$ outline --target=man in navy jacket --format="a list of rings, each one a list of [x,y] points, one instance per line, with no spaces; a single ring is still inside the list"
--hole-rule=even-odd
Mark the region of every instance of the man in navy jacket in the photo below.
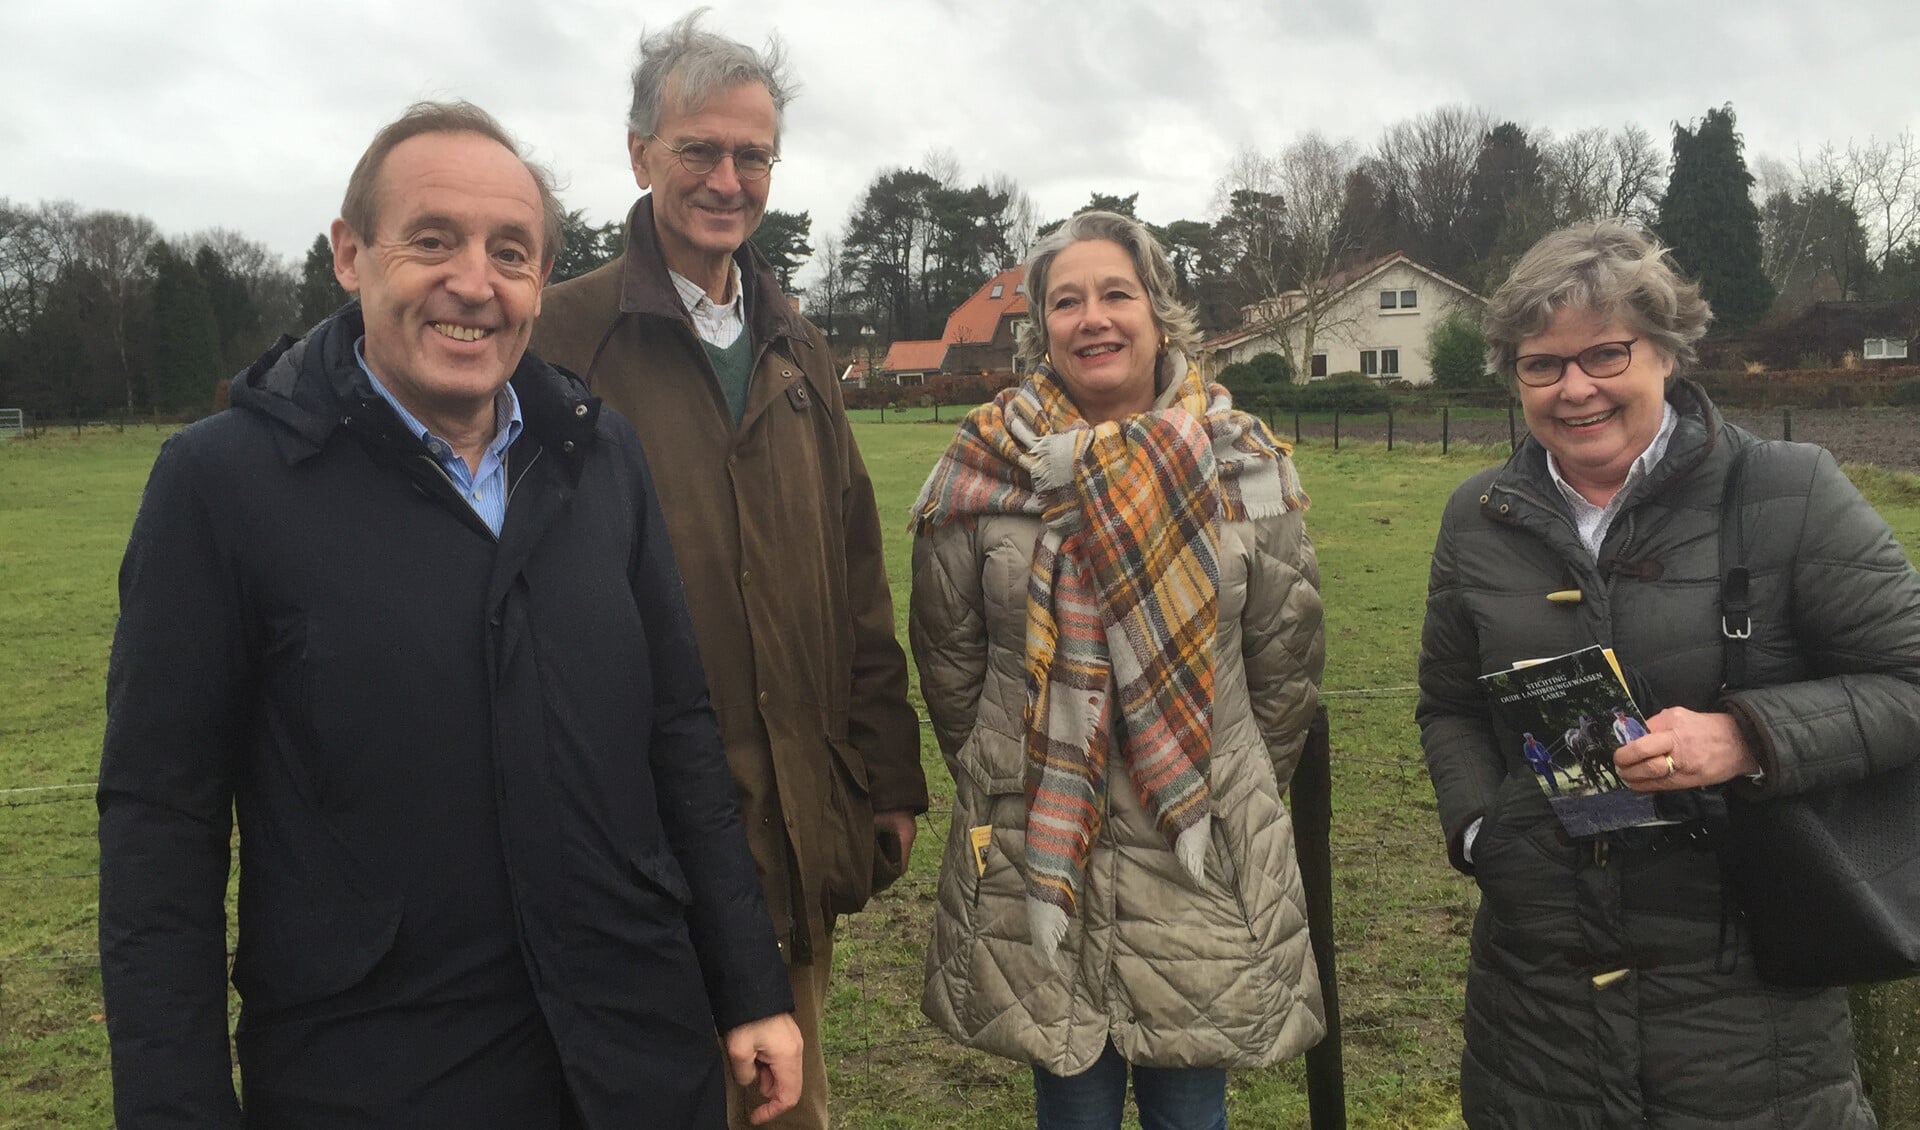
[[[119,1127],[153,1127],[724,1127],[719,1038],[737,1080],[758,1082],[769,1119],[798,1098],[800,1036],[710,708],[680,584],[647,467],[630,426],[524,348],[559,241],[559,209],[547,179],[484,111],[459,103],[418,105],[378,135],[356,169],[332,233],[337,277],[359,299],[298,342],[284,342],[233,382],[232,408],[169,439],[153,471],[123,564],[100,787],[101,945]],[[228,1042],[226,889],[238,816],[238,938],[230,976],[241,997],[236,1097]]]

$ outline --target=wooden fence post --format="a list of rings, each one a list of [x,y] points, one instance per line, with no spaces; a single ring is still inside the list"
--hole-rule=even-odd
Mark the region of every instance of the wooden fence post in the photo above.
[[[1514,402],[1510,399],[1507,408],[1509,427],[1510,450],[1517,450],[1517,432]]]
[[[1791,441],[1792,437],[1792,427],[1791,406],[1784,406],[1782,409],[1782,422],[1783,440]]]
[[[1334,417],[1333,424],[1334,428],[1333,437],[1333,445],[1335,452],[1339,451],[1341,435],[1341,412],[1337,407],[1334,412]]]
[[[1311,1130],[1346,1130],[1344,1078],[1332,901],[1330,733],[1327,709],[1321,705],[1310,723],[1306,742],[1289,787],[1289,803],[1292,810],[1296,857],[1301,875],[1311,947],[1322,992],[1326,1026],[1326,1036],[1305,1054]]]
[[[1394,412],[1390,404],[1387,410],[1387,451],[1392,452],[1394,444]]]
[[[1442,445],[1443,455],[1449,451],[1450,432],[1450,406],[1443,404],[1442,415]]]

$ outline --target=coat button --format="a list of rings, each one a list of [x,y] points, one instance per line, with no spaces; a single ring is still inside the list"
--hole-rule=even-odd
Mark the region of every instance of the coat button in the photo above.
[[[766,691],[760,691],[757,697],[759,705],[763,707],[768,705],[770,701],[770,693]]]
[[[569,440],[562,443],[561,448],[564,453],[571,453],[575,450],[576,446],[573,441]]]
[[[587,405],[583,403],[575,404],[574,413],[577,417],[584,417],[588,414],[588,409]]]
[[[740,580],[742,587],[747,587],[751,585],[753,580],[753,576],[750,570],[743,570],[741,574]]]

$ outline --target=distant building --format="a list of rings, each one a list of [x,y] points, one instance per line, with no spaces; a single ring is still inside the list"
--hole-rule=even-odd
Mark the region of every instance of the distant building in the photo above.
[[[1849,358],[1866,363],[1911,364],[1920,354],[1920,300],[1815,302],[1791,318],[1748,331],[1739,341],[1726,343],[1747,360],[1759,361],[1771,369],[1825,368],[1849,364]]]
[[[1413,384],[1429,384],[1432,377],[1426,353],[1426,339],[1433,326],[1460,308],[1477,317],[1486,302],[1466,287],[1398,251],[1328,277],[1316,291],[1331,295],[1317,329],[1311,357],[1304,360],[1296,380],[1320,380],[1332,373],[1357,372],[1381,382],[1403,380]],[[1201,369],[1211,377],[1225,366],[1268,352],[1298,356],[1304,345],[1300,313],[1308,298],[1305,291],[1295,290],[1243,308],[1243,327],[1207,339],[1201,346]],[[1291,352],[1282,345],[1283,338],[1291,340]]]
[[[924,384],[945,376],[987,376],[1011,380],[1015,375],[1014,350],[1028,323],[1028,305],[1023,286],[1024,268],[1016,267],[1002,271],[986,282],[950,315],[941,339],[895,341],[875,372],[877,381],[907,386]]]

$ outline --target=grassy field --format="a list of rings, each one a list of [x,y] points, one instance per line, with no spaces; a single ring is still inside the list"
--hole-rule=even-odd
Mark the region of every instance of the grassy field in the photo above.
[[[1504,458],[1504,448],[1409,450],[1308,445],[1296,456],[1316,506],[1308,518],[1321,558],[1330,640],[1326,689],[1333,722],[1335,899],[1350,1117],[1355,1127],[1457,1126],[1453,1085],[1466,939],[1474,903],[1472,886],[1445,867],[1411,714],[1420,609],[1436,519],[1447,492],[1470,471]],[[160,432],[60,434],[0,445],[0,1127],[92,1127],[110,1124],[105,1035],[94,941],[96,851],[90,790],[97,764],[105,658],[114,615],[114,572]],[[851,1128],[1011,1128],[1031,1126],[1031,1087],[1024,1067],[952,1047],[919,1018],[920,961],[950,790],[930,736],[922,749],[936,797],[911,874],[843,929],[827,1043],[838,1124]],[[862,424],[859,437],[878,486],[903,631],[907,575],[906,512],[922,478],[949,436],[947,425]],[[1307,1110],[1299,1065],[1234,1077],[1231,1109],[1237,1127],[1305,1127]],[[1855,476],[1909,547],[1920,544],[1920,478],[1865,471]]]

